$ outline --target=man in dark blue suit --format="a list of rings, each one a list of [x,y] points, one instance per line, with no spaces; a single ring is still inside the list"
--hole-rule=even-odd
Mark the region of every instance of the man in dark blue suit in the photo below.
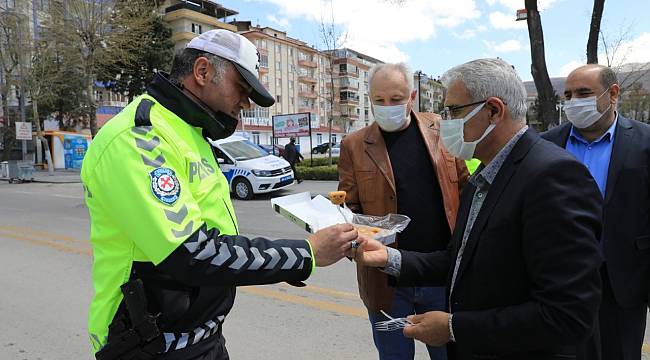
[[[601,293],[599,269],[601,264],[598,242],[601,232],[601,197],[596,183],[586,168],[565,151],[544,140],[525,124],[526,92],[523,83],[510,65],[500,59],[479,59],[458,66],[448,71],[441,79],[447,90],[442,116],[440,137],[450,153],[461,159],[479,158],[483,164],[472,176],[462,192],[456,225],[449,247],[442,251],[423,253],[388,248],[375,241],[370,241],[357,252],[356,260],[368,266],[382,267],[397,286],[446,286],[449,305],[446,311],[433,311],[411,317],[413,324],[404,329],[404,334],[434,346],[448,344],[450,360],[498,359],[505,360],[550,360],[575,359],[577,350],[591,333],[596,320]]]
[[[583,357],[588,360],[599,359],[601,354],[603,360],[640,360],[645,329],[650,275],[650,195],[650,126],[621,116],[615,111],[620,90],[615,73],[611,68],[600,65],[586,65],[576,69],[567,76],[564,95],[566,100],[564,109],[569,122],[555,128],[541,136],[566,149],[588,168],[598,185],[603,198],[603,233],[600,243],[604,261],[601,271],[603,286],[603,297],[599,314],[600,328],[600,340],[597,332],[592,340],[594,344]]]

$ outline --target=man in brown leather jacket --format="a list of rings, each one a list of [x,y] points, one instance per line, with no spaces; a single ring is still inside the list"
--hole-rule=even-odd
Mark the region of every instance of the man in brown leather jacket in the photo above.
[[[370,96],[375,123],[347,136],[342,142],[339,164],[339,189],[347,192],[347,205],[355,212],[369,215],[404,214],[411,218],[411,224],[397,237],[396,248],[422,252],[429,252],[446,248],[456,220],[460,189],[469,176],[464,162],[457,160],[445,151],[439,139],[439,117],[431,113],[416,113],[412,110],[415,97],[412,74],[405,64],[380,64],[371,69],[369,76]],[[378,311],[383,310],[393,317],[402,317],[416,313],[445,309],[446,298],[444,288],[418,287],[392,288],[388,286],[386,275],[376,269],[358,265],[357,272],[360,296],[368,310],[371,323],[385,319]],[[393,359],[414,359],[414,341],[404,337],[401,331],[387,332],[377,332],[373,327],[373,336],[380,360]],[[428,347],[431,359],[446,359],[445,349]]]

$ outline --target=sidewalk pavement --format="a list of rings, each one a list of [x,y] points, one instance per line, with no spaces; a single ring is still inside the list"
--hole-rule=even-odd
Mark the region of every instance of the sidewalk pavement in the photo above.
[[[80,176],[80,170],[75,170],[67,169],[65,170],[55,170],[51,176],[47,170],[36,170],[32,173],[33,178],[32,182],[45,183],[59,184],[72,183],[81,183]],[[9,179],[0,177],[0,181],[9,181]]]

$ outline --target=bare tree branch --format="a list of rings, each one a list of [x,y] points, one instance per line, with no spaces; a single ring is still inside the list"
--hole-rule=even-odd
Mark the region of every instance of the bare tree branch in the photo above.
[[[333,6],[332,1],[330,0],[330,19],[326,21],[322,16],[319,27],[320,33],[320,40],[323,47],[321,50],[325,55],[327,60],[327,65],[329,69],[329,94],[325,96],[329,104],[329,116],[327,116],[329,137],[328,138],[329,143],[332,144],[332,129],[334,118],[335,101],[338,94],[335,85],[335,76],[338,72],[334,63],[335,55],[336,50],[344,47],[347,41],[347,33],[340,33],[335,22]],[[332,164],[331,150],[329,152],[329,164]]]

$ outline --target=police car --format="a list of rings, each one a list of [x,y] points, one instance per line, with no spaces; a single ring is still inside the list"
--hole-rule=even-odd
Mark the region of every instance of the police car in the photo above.
[[[232,193],[238,199],[252,199],[254,194],[267,193],[288,187],[294,183],[294,175],[289,163],[283,159],[270,154],[244,137],[236,134],[227,138],[211,142],[215,149],[216,157],[222,172],[228,181]]]

